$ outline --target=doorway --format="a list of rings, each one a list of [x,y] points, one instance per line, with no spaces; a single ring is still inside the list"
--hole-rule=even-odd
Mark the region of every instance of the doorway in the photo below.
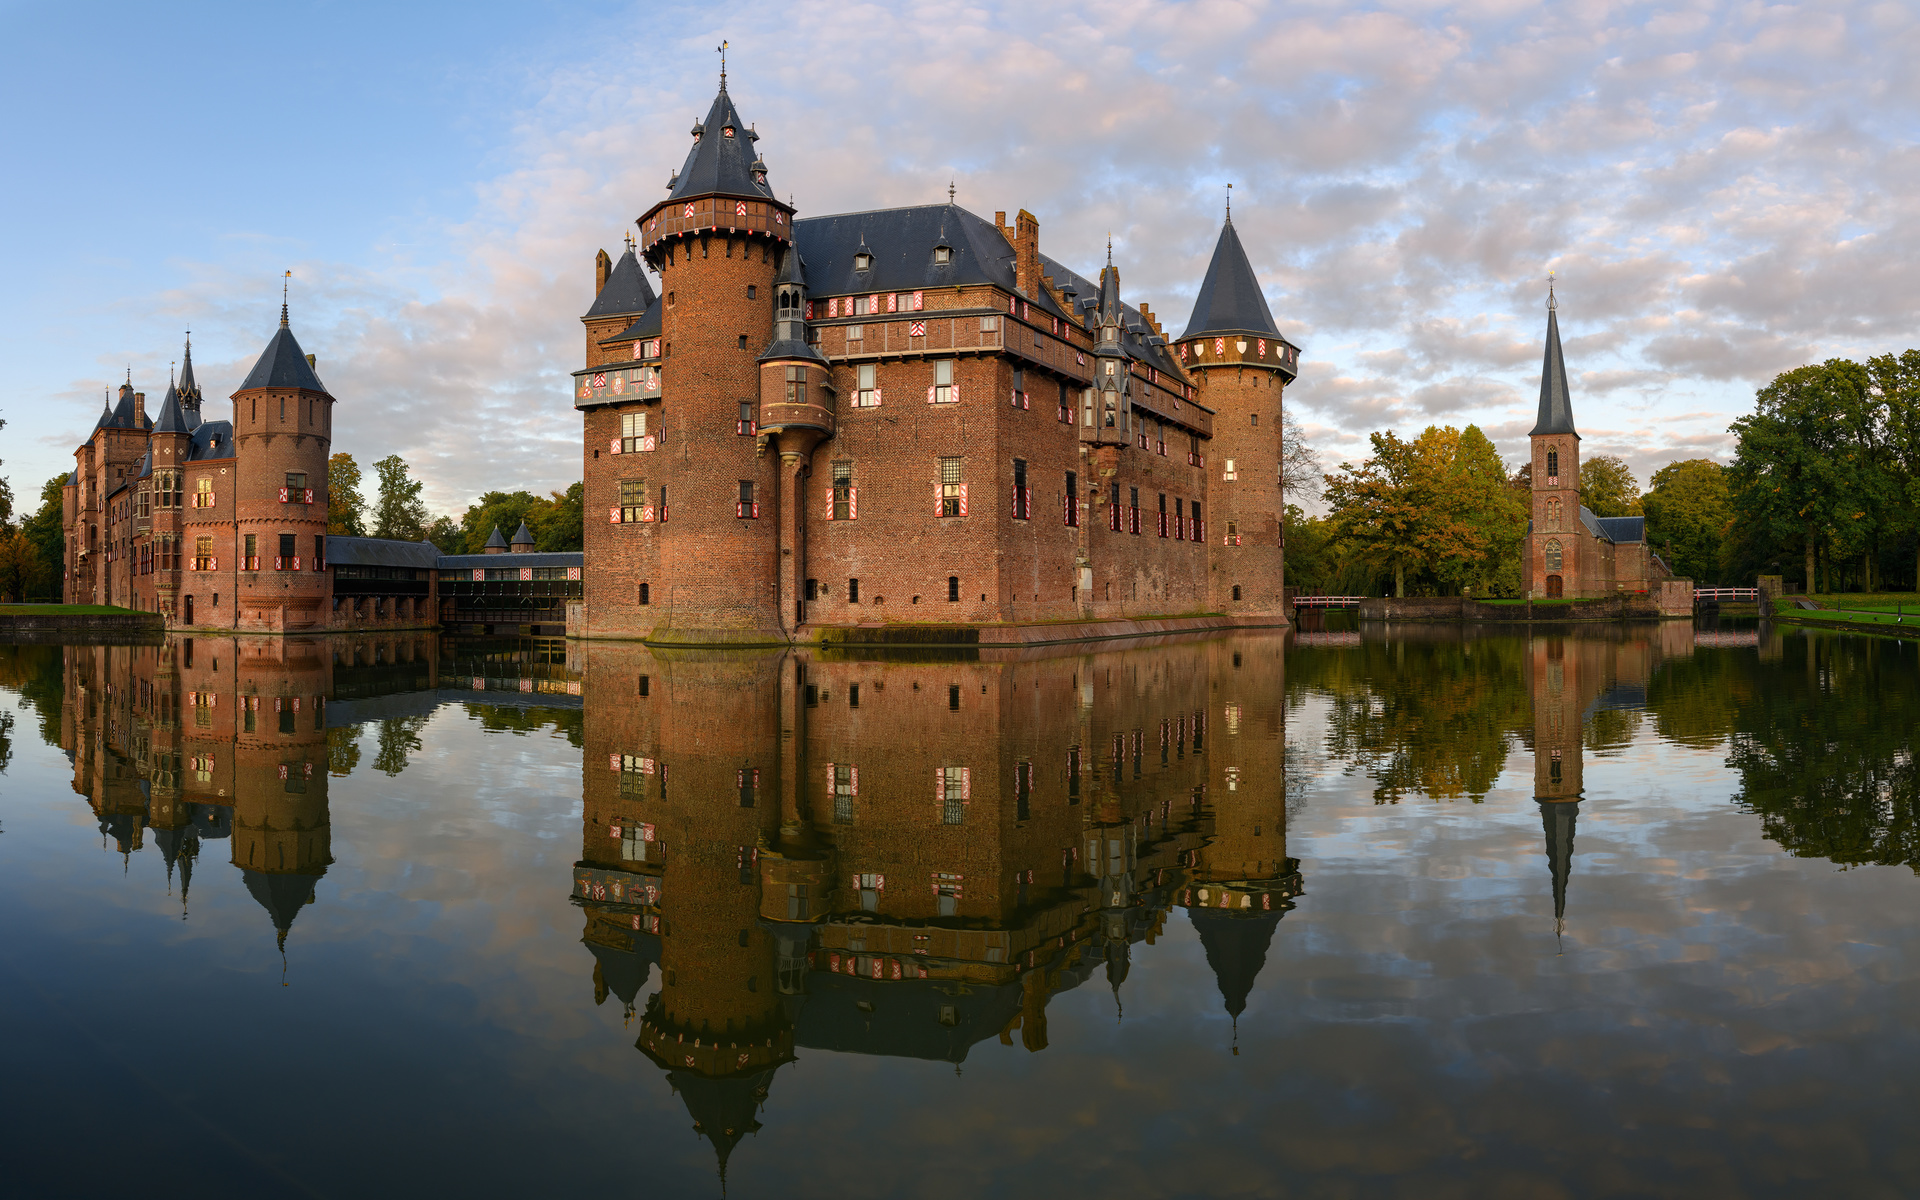
[[[1549,575],[1546,579],[1546,596],[1550,599],[1558,599],[1563,597],[1563,584],[1561,575]]]
[[[190,626],[194,625],[194,599],[192,595],[187,595],[184,599],[184,624]]]

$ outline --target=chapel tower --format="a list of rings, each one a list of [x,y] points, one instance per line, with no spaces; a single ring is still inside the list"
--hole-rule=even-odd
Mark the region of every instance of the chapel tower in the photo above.
[[[707,119],[694,125],[687,161],[668,183],[668,197],[640,218],[639,254],[660,276],[659,334],[633,343],[640,367],[658,368],[658,384],[643,390],[640,405],[613,403],[587,413],[589,523],[585,552],[596,567],[585,597],[586,619],[596,636],[648,636],[657,641],[763,643],[787,640],[778,589],[779,531],[783,510],[797,499],[781,493],[776,462],[759,432],[762,355],[773,341],[774,283],[791,248],[791,206],[776,200],[754,146],[759,136],[737,113],[723,75]],[[628,434],[623,419],[652,415],[645,437]]]
[[[1297,375],[1297,350],[1281,336],[1232,222],[1229,210],[1187,328],[1179,339],[1181,360],[1198,384],[1198,399],[1216,412],[1209,458],[1211,511],[1208,515],[1208,605],[1214,611],[1236,615],[1280,617],[1284,610],[1284,497],[1278,484],[1282,451],[1283,390]]]
[[[1542,598],[1584,595],[1581,580],[1592,565],[1580,561],[1583,538],[1568,535],[1581,531],[1579,435],[1575,429],[1557,319],[1557,306],[1550,283],[1547,328],[1537,421],[1531,432],[1531,528],[1527,546],[1526,585],[1529,595]]]

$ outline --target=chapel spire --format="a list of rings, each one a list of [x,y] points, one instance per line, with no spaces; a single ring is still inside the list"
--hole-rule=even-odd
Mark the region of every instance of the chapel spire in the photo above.
[[[1571,412],[1570,395],[1557,320],[1557,305],[1550,276],[1547,328],[1541,380],[1537,422],[1530,435],[1568,434],[1578,437]]]

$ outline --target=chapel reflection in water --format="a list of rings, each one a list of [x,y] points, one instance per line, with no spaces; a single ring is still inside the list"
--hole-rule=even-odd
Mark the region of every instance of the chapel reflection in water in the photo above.
[[[1297,862],[1287,857],[1284,781],[1284,637],[1266,636],[1078,651],[983,652],[861,659],[823,653],[681,652],[602,643],[576,648],[586,702],[583,850],[574,878],[599,1002],[615,995],[632,1012],[651,973],[659,985],[639,1010],[637,1046],[664,1070],[722,1163],[749,1131],[780,1067],[803,1048],[959,1062],[983,1039],[1045,1049],[1049,1000],[1096,977],[1110,989],[1118,1012],[1134,945],[1153,942],[1174,906],[1188,908],[1228,1013],[1239,1016],[1282,914],[1302,888]]]

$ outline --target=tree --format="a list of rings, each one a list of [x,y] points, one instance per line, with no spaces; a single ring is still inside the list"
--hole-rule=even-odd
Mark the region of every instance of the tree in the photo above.
[[[1597,455],[1582,460],[1579,482],[1582,503],[1598,517],[1616,517],[1636,515],[1641,511],[1639,488],[1630,468],[1622,458],[1609,455]]]
[[[1840,520],[1852,525],[1866,510],[1858,505],[1863,496],[1845,448],[1849,431],[1860,423],[1848,410],[1864,405],[1869,384],[1866,370],[1853,362],[1838,359],[1785,371],[1757,393],[1755,412],[1732,423],[1738,446],[1730,474],[1736,517],[1751,526],[1750,535],[1763,535],[1777,543],[1797,544],[1802,549],[1807,592],[1817,591],[1822,551],[1830,563]]]
[[[409,478],[409,466],[396,455],[390,455],[374,464],[378,480],[378,499],[374,513],[376,537],[418,542],[424,536],[427,520],[426,508],[420,499],[423,483]]]
[[[425,539],[433,544],[442,554],[455,555],[469,552],[462,527],[452,516],[443,514],[435,519],[425,532]]]
[[[1317,455],[1312,449],[1292,412],[1283,406],[1281,421],[1282,451],[1280,466],[1280,483],[1284,501],[1296,498],[1315,498],[1320,494],[1323,471]]]
[[[361,493],[362,473],[355,459],[349,453],[339,452],[329,457],[327,474],[328,534],[365,537],[364,525],[366,502]]]
[[[1889,466],[1897,496],[1898,518],[1889,524],[1910,536],[1920,535],[1920,350],[1909,349],[1898,356],[1887,354],[1868,360],[1868,373],[1885,412]],[[1920,590],[1920,537],[1915,543],[1916,571],[1916,590]]]
[[[4,531],[10,528],[13,508],[13,495],[10,481],[0,476],[0,531]],[[5,419],[0,419],[0,429],[4,429],[6,424]]]
[[[1673,573],[1703,583],[1719,582],[1721,553],[1734,519],[1727,469],[1710,459],[1693,459],[1673,462],[1653,473],[1650,489],[1641,500],[1647,520],[1647,542],[1657,552],[1662,553]]]
[[[40,584],[29,593],[35,596],[58,596],[62,590],[60,585],[64,568],[64,491],[67,475],[55,475],[42,485],[40,506],[33,515],[21,524],[21,530],[33,547],[37,563],[37,579]]]

